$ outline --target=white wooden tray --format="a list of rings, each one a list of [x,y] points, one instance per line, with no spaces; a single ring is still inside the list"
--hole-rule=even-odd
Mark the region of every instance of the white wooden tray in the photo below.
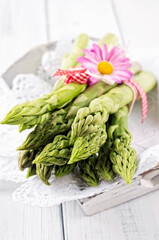
[[[156,167],[142,174],[132,181],[131,187],[124,183],[119,183],[117,186],[110,190],[89,198],[78,200],[79,204],[83,210],[87,215],[91,215],[104,210],[118,205],[153,191],[159,189],[159,164]],[[2,77],[5,81],[9,87],[11,87],[13,78],[18,74],[23,73],[32,73],[36,74],[36,71],[39,66],[41,62],[41,59],[44,53],[49,50],[54,50],[57,44],[52,42],[52,43],[41,45],[31,50],[17,61],[10,67],[5,71]]]

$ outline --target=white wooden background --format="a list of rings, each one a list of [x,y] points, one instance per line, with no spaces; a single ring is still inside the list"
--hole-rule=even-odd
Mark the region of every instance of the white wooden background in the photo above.
[[[11,64],[18,58],[31,48],[39,44],[58,39],[63,36],[84,32],[95,37],[101,37],[107,32],[112,32],[117,34],[124,43],[131,41],[133,47],[140,48],[147,47],[148,50],[155,49],[159,49],[159,34],[158,30],[159,16],[159,0],[79,0],[81,1],[70,0],[0,0],[0,75]],[[76,202],[65,203],[60,206],[55,206],[51,208],[43,208],[35,207],[13,202],[11,198],[11,193],[18,185],[6,182],[0,182],[0,240],[66,240],[132,240],[155,240],[159,239],[159,192],[157,191],[114,208],[95,215],[90,217],[84,215]]]

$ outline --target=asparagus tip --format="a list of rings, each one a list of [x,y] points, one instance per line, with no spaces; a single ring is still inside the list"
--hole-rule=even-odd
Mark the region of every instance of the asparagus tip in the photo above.
[[[67,164],[73,164],[74,162],[74,158],[72,156],[69,161],[68,160]]]
[[[131,179],[127,179],[126,182],[127,184],[131,186]]]
[[[1,124],[5,124],[6,123],[5,119],[0,122]]]
[[[17,151],[25,150],[23,148],[22,149],[20,145],[16,150]]]

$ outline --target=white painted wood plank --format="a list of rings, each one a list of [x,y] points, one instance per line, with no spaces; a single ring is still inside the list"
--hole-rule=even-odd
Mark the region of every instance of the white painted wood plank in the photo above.
[[[0,74],[14,61],[31,48],[46,41],[46,27],[44,6],[45,0],[23,0],[19,1],[13,0],[0,0],[0,43],[1,41],[0,50]],[[40,208],[18,203],[12,201],[11,195],[16,186],[15,184],[0,182],[0,239],[7,240],[25,240],[36,239],[40,240],[45,239],[49,240],[54,239],[60,240],[63,239],[60,206],[55,206],[51,208]]]
[[[18,186],[14,184],[9,182],[0,182],[0,240],[28,240],[32,239],[35,240],[53,240],[51,239],[61,240],[63,239],[60,208],[58,206],[42,208],[30,206],[21,203],[13,202],[11,196],[13,190]]]
[[[119,206],[105,211],[101,213],[91,216],[86,216],[82,211],[76,202],[65,203],[63,207],[64,211],[64,227],[66,235],[66,240],[78,239],[87,240],[85,239],[92,240],[117,240],[140,240],[142,239],[147,240],[151,239],[155,240],[159,239],[159,191],[157,191],[147,195],[146,197],[142,197]]]
[[[108,32],[112,32],[118,35],[120,35],[112,12],[112,8],[110,4],[110,0],[83,0],[77,1],[69,0],[65,1],[61,0],[56,1],[48,0],[49,16],[50,36],[51,40],[55,40],[65,36],[69,36],[73,35],[74,36],[84,32],[91,36],[100,38]]]
[[[0,3],[0,54],[0,75],[10,65],[17,59],[31,48],[38,44],[46,42],[46,28],[45,15],[44,6],[45,0],[26,0],[28,1],[23,0],[19,1],[15,0],[1,0]]]
[[[119,24],[123,33],[124,37],[126,40],[126,42],[130,42],[134,47],[155,47],[153,48],[159,47],[159,32],[157,28],[157,27],[159,20],[158,12],[159,8],[159,1],[157,0],[135,0],[131,1],[125,0],[112,0],[119,22]]]

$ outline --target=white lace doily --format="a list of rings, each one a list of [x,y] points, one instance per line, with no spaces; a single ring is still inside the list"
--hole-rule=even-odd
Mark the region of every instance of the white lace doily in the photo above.
[[[51,177],[51,186],[44,185],[36,176],[26,180],[26,171],[21,172],[18,168],[16,148],[23,142],[30,130],[19,133],[17,126],[0,125],[0,180],[9,180],[15,182],[24,182],[13,194],[13,199],[34,205],[43,206],[51,206],[63,202],[88,197],[101,192],[106,191],[115,186],[119,181],[123,181],[119,177],[109,183],[102,181],[99,186],[95,188],[86,186],[75,173],[59,178]],[[37,75],[29,74],[25,74],[17,75],[13,81],[13,88],[10,90],[6,85],[3,79],[0,79],[0,120],[2,120],[6,114],[15,104],[38,97],[43,94],[51,91],[54,80],[48,77],[60,66],[61,58],[71,46],[71,41],[68,41],[66,48],[63,42],[56,48],[55,52],[49,52],[45,53],[42,59],[41,64],[37,70]],[[137,102],[129,119],[129,127],[134,136],[133,145],[137,151],[139,164],[136,172],[135,177],[143,172],[156,166],[159,161],[159,147],[158,143],[159,135],[159,101],[158,99],[159,93],[158,87],[148,94],[149,108],[149,114],[144,124],[141,124],[141,101]],[[141,58],[140,61],[145,66],[150,66],[153,71],[159,79],[159,72],[158,68],[159,62],[158,57],[152,56]]]

